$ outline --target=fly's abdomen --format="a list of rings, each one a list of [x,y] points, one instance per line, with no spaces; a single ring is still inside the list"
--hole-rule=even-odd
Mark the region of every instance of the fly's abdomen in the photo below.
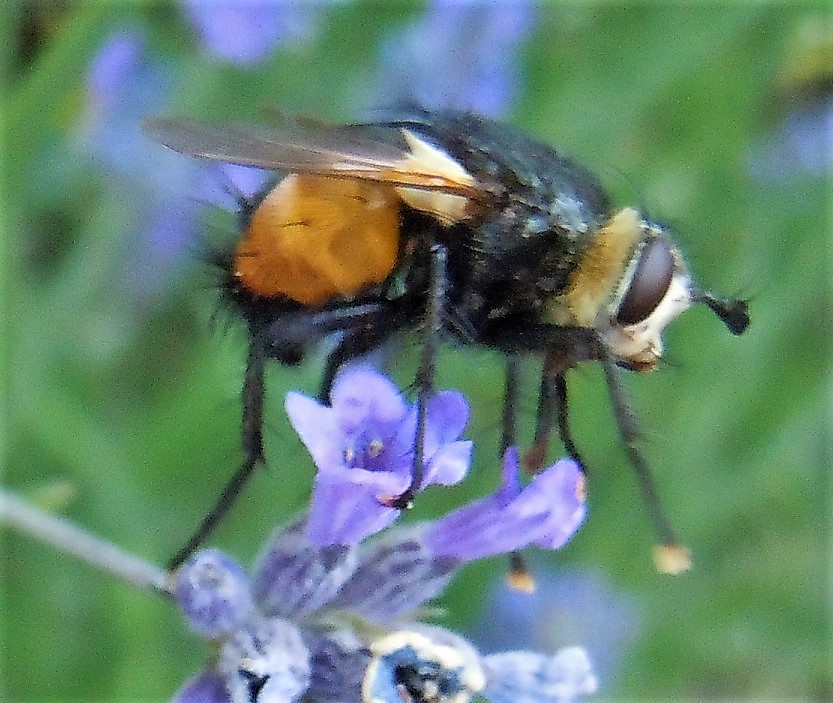
[[[392,187],[371,182],[296,174],[289,174],[268,193],[254,210],[235,252],[234,275],[240,285],[255,296],[270,298],[282,297],[307,305],[319,305],[333,298],[352,298],[370,286],[384,280],[393,270],[397,262],[400,236],[399,214],[400,200]]]

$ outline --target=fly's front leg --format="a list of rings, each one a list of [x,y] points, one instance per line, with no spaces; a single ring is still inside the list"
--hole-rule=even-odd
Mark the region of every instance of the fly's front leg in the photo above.
[[[608,356],[603,356],[601,360],[607,386],[619,432],[630,463],[633,468],[645,504],[647,508],[660,543],[654,550],[654,561],[659,572],[675,574],[687,570],[692,565],[688,549],[679,540],[664,513],[650,467],[638,446],[639,435],[635,419],[630,409],[613,360]]]

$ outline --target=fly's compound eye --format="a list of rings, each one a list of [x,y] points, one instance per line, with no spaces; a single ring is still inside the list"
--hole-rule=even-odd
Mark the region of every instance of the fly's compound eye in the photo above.
[[[670,244],[665,238],[655,237],[647,242],[643,248],[629,285],[616,313],[616,322],[624,327],[645,321],[663,300],[677,268]]]

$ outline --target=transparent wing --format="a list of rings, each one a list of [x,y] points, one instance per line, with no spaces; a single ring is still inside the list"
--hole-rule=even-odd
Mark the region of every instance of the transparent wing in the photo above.
[[[306,121],[281,125],[260,126],[239,124],[215,125],[187,119],[158,118],[145,122],[144,131],[150,138],[178,152],[196,157],[265,169],[382,182],[395,186],[444,192],[475,199],[481,194],[472,176],[448,156],[427,145],[407,130],[369,125],[343,126],[325,126]]]

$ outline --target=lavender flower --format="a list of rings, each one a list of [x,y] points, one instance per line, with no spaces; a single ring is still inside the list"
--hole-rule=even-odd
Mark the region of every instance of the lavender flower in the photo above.
[[[267,58],[274,48],[284,42],[299,42],[309,37],[315,29],[317,9],[313,3],[288,0],[238,0],[231,2],[220,0],[181,0],[185,16],[196,30],[207,53],[221,60],[244,65],[255,64]]]
[[[430,551],[437,558],[445,557],[466,561],[518,550],[531,545],[549,549],[559,549],[578,528],[585,517],[584,476],[578,464],[570,459],[564,459],[539,473],[527,487],[521,488],[519,481],[519,462],[517,450],[513,447],[507,450],[504,460],[504,481],[502,487],[492,496],[470,504],[438,520],[426,529],[424,539]]]
[[[524,487],[520,486],[517,450],[506,452],[503,485],[493,496],[478,500],[434,521],[387,532],[384,536],[359,544],[370,518],[349,519],[349,510],[369,511],[367,505],[355,505],[354,483],[378,503],[378,490],[402,491],[410,477],[416,413],[387,378],[366,368],[353,368],[340,375],[334,384],[329,408],[294,392],[286,398],[289,416],[320,469],[311,511],[272,536],[249,581],[234,561],[213,550],[196,554],[176,574],[176,598],[193,629],[213,641],[217,654],[206,671],[190,681],[178,694],[176,703],[189,703],[201,696],[208,702],[285,703],[403,702],[467,703],[476,695],[497,703],[542,703],[568,701],[596,689],[596,682],[584,651],[572,648],[550,655],[518,650],[482,657],[470,642],[452,631],[418,622],[424,605],[441,594],[462,563],[535,544],[551,550],[562,546],[584,519],[581,470],[573,461],[557,462]],[[468,406],[459,394],[448,392],[436,395],[427,406],[426,476],[430,482],[464,477],[471,446],[457,439],[467,420]],[[323,541],[324,526],[314,524],[315,513],[336,516]],[[348,488],[321,492],[321,473],[333,484],[344,483]]]
[[[253,603],[246,574],[236,562],[218,550],[207,550],[196,553],[179,570],[174,595],[188,622],[194,630],[205,637],[212,638],[224,635],[240,626],[250,615],[253,609]]]
[[[444,0],[432,0],[422,17],[409,28],[391,37],[384,45],[382,53],[383,74],[378,81],[385,105],[398,102],[415,103],[431,108],[458,108],[493,116],[504,113],[510,104],[517,82],[517,52],[522,40],[533,24],[534,6],[526,2],[463,2]]]
[[[750,171],[763,182],[784,182],[803,175],[825,176],[833,171],[833,97],[828,97],[792,107],[772,132],[768,135],[765,143],[750,155]]]
[[[564,568],[533,557],[527,563],[534,573],[537,586],[533,594],[505,588],[505,579],[497,578],[490,588],[481,610],[483,617],[479,618],[470,633],[472,640],[485,652],[521,648],[553,651],[573,644],[579,639],[593,654],[594,669],[600,678],[607,680],[614,678],[640,632],[643,612],[635,598],[616,589],[599,573]]]
[[[368,367],[348,368],[334,381],[329,408],[299,393],[287,394],[286,408],[290,421],[309,451],[318,469],[309,517],[309,534],[317,545],[353,545],[390,525],[401,512],[384,504],[385,499],[401,494],[409,485],[413,468],[417,415],[417,408],[408,404],[390,381]],[[441,392],[432,397],[427,404],[424,443],[424,470],[421,490],[433,484],[452,485],[462,480],[468,469],[472,443],[457,440],[468,420],[468,404],[458,392]]]
[[[519,651],[481,656],[469,641],[448,630],[408,620],[425,600],[437,594],[434,588],[419,594],[419,582],[413,567],[386,573],[391,583],[369,583],[361,574],[380,573],[379,557],[391,562],[398,546],[402,552],[401,565],[408,561],[430,563],[430,557],[413,551],[413,538],[407,531],[388,535],[385,548],[350,547],[357,566],[351,576],[336,578],[344,586],[331,600],[320,598],[319,578],[311,584],[311,599],[318,599],[319,607],[306,609],[300,617],[289,619],[267,615],[275,604],[255,598],[255,608],[245,620],[219,637],[219,654],[208,669],[190,680],[175,697],[175,703],[202,701],[209,703],[294,703],[305,700],[327,703],[359,701],[366,703],[399,703],[403,700],[467,703],[476,693],[495,703],[540,703],[570,701],[597,688],[586,653],[577,648],[567,648],[553,655]],[[263,593],[275,593],[274,588],[303,572],[313,546],[296,524],[289,528],[287,541],[280,537],[271,541],[284,556],[282,569],[275,566],[282,560],[261,559],[267,570],[254,573],[253,582],[272,580],[274,586],[261,589]],[[187,606],[192,601],[210,602],[220,592],[215,585],[239,580],[239,568],[229,559],[208,551],[193,558],[196,564],[212,563],[217,571],[210,579],[193,579],[192,567],[183,567],[177,575],[179,580],[187,580],[189,591],[205,587],[205,594],[192,594],[183,608],[190,622],[194,616]],[[389,595],[403,589],[415,598],[389,611],[389,630],[374,611],[380,600],[376,588]],[[292,541],[301,547],[296,565],[286,547]],[[288,587],[302,593],[306,584],[301,580]],[[369,637],[369,632],[388,631],[380,637]],[[244,591],[239,591],[241,601],[251,603]]]

